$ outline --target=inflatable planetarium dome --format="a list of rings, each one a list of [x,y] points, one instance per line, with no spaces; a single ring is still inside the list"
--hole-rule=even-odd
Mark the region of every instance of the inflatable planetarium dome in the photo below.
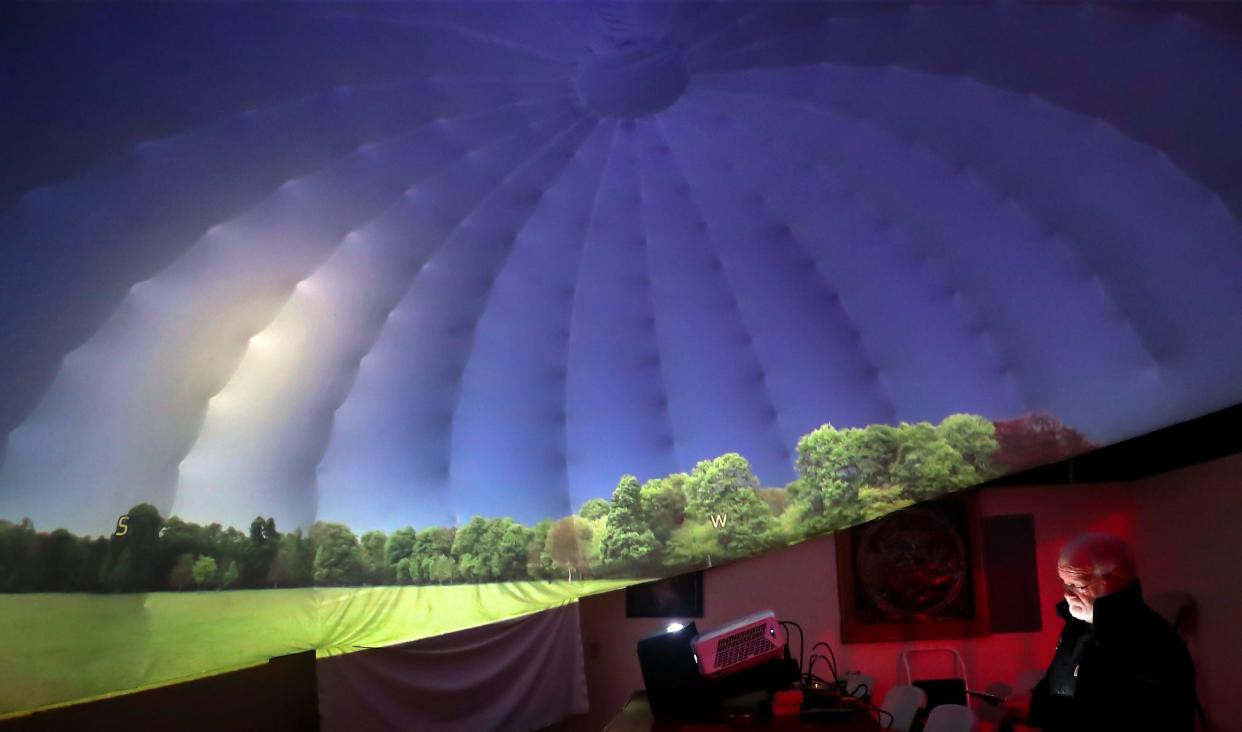
[[[0,715],[217,672],[304,649],[328,656],[431,636],[525,614],[642,580],[747,557],[1242,402],[1242,13],[1225,5],[1185,3],[546,2],[18,3],[0,10],[0,107],[0,647]]]

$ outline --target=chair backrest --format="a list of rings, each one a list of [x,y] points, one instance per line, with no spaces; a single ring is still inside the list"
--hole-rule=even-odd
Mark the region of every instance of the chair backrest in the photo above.
[[[927,696],[927,709],[930,710],[944,704],[969,705],[966,682],[959,678],[943,678],[941,679],[923,679],[910,682],[915,686],[923,689]]]
[[[920,688],[908,685],[899,685],[889,689],[885,695],[881,709],[893,716],[888,728],[896,732],[909,732],[919,711],[925,707],[927,701],[926,694]]]
[[[960,654],[956,649],[948,648],[920,648],[918,649],[906,649],[901,652],[898,659],[898,681],[904,679],[904,683],[912,683],[915,679],[911,669],[910,658],[917,655],[940,655],[952,661],[954,677],[949,677],[961,679],[966,687],[970,687],[965,664]]]
[[[969,683],[966,666],[959,652],[954,648],[936,648],[905,649],[900,653],[898,661],[898,681],[921,687],[928,696],[927,709],[932,709],[942,704],[953,704],[968,705],[969,701],[966,691],[969,687]],[[951,662],[952,666],[951,676],[935,678],[917,678],[911,669],[911,656],[938,656]]]
[[[923,732],[975,732],[977,724],[975,712],[965,706],[950,704],[943,704],[932,709],[923,728]]]

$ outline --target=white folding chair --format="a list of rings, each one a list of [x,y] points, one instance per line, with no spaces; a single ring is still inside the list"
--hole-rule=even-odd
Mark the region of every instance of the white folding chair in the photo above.
[[[942,704],[932,709],[923,728],[923,732],[975,732],[977,724],[976,714],[966,706],[951,704]]]
[[[904,649],[899,655],[898,682],[922,686],[927,693],[932,694],[939,693],[932,690],[936,688],[945,691],[952,691],[951,698],[929,698],[929,710],[943,703],[957,703],[959,699],[963,703],[969,705],[970,700],[966,692],[970,687],[965,663],[958,650],[949,648]],[[911,670],[910,658],[916,655],[929,656],[938,654],[947,658],[951,663],[953,676],[941,678],[925,678],[916,680]]]
[[[892,720],[885,720],[881,714],[881,723],[888,722],[888,729],[898,732],[909,732],[918,713],[926,706],[927,698],[925,692],[918,687],[907,685],[899,685],[888,689],[880,708],[892,716]]]

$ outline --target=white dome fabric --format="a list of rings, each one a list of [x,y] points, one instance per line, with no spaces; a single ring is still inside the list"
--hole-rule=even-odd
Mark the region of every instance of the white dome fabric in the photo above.
[[[8,81],[0,217],[0,435],[0,526],[29,538],[59,528],[80,536],[110,534],[106,563],[69,589],[153,590],[99,579],[120,561],[116,521],[141,503],[195,525],[241,529],[266,516],[284,533],[328,523],[381,533],[379,557],[400,528],[465,527],[477,516],[533,527],[613,496],[622,474],[650,482],[734,452],[744,457],[758,487],[809,479],[798,442],[826,423],[839,430],[932,423],[966,413],[993,425],[1046,413],[1091,445],[1106,444],[1242,402],[1242,12],[1221,6],[674,3],[22,5],[8,10],[3,52],[24,74]],[[134,685],[133,676],[45,693],[0,691],[0,713]],[[17,578],[25,561],[15,543],[0,545],[0,566]],[[238,553],[239,586],[275,576]],[[594,527],[595,551],[620,557],[601,513]],[[938,491],[1028,466],[1000,461]],[[171,550],[150,571],[163,582],[180,558],[207,552]],[[432,625],[376,631],[390,641],[447,629]],[[12,579],[2,592],[63,589]],[[535,592],[514,613],[562,600]],[[372,611],[367,627],[383,626],[389,607]],[[207,583],[224,584],[225,555]],[[316,584],[354,584],[327,571]],[[218,658],[198,673],[248,660]],[[169,679],[157,664],[139,682]],[[332,637],[305,646],[344,648]]]

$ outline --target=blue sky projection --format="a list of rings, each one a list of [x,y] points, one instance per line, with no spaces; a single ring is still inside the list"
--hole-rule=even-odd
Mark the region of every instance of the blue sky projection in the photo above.
[[[1242,401],[1242,20],[1222,10],[1196,14],[1098,4],[899,5],[603,2],[595,4],[24,5],[7,9],[0,44],[20,74],[3,81],[6,173],[0,174],[0,516],[102,534],[125,509],[143,500],[190,520],[244,526],[258,513],[287,526],[342,520],[357,529],[456,524],[478,514],[535,522],[610,493],[621,473],[661,476],[729,451],[742,452],[768,486],[791,480],[797,438],[827,421],[839,427],[938,419],[959,411],[1000,419],[1046,410],[1102,445]]]

